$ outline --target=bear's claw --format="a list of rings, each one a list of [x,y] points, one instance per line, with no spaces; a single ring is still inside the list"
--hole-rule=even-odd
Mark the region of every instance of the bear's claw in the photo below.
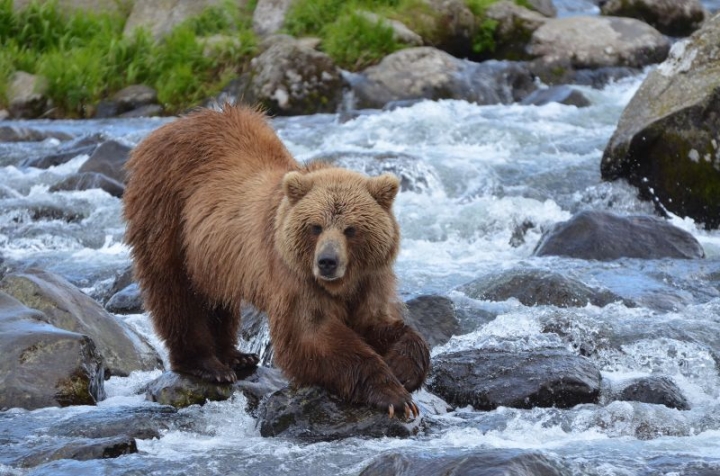
[[[192,376],[207,382],[223,384],[230,384],[237,381],[236,373],[232,369],[225,365],[215,358],[204,358],[196,360],[192,365],[187,364],[174,365],[173,370],[178,373]]]
[[[404,416],[406,420],[417,418],[419,415],[419,409],[414,402],[404,403]],[[395,408],[393,404],[388,405],[388,414],[390,418],[393,418],[395,414]]]

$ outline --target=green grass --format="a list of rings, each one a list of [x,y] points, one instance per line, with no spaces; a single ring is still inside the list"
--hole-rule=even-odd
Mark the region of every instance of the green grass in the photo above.
[[[251,11],[239,11],[236,1],[229,0],[219,7],[210,8],[176,28],[159,42],[154,41],[148,32],[139,30],[129,39],[122,34],[126,17],[120,15],[79,12],[63,13],[55,1],[31,4],[26,10],[13,12],[12,0],[0,0],[0,105],[7,107],[6,93],[9,79],[14,71],[23,71],[44,76],[48,82],[48,95],[56,109],[55,115],[65,117],[92,117],[94,105],[126,86],[143,83],[156,89],[160,101],[168,113],[179,112],[218,92],[227,81],[241,69],[255,51],[256,40],[251,28]],[[234,40],[214,46],[211,54],[204,55],[205,44],[202,37],[223,34]]]
[[[407,46],[394,41],[389,26],[371,22],[356,13],[360,10],[372,11],[383,17],[400,21],[427,40],[429,44],[439,44],[446,33],[437,18],[437,14],[423,0],[295,0],[285,19],[285,28],[289,34],[296,36],[318,36],[321,40],[321,48],[341,67],[351,70],[357,70],[376,63],[386,55]],[[472,51],[477,54],[494,51],[494,33],[497,23],[485,17],[485,10],[498,0],[464,0],[475,17],[476,33],[471,45]],[[526,4],[526,0],[515,0],[520,4]]]

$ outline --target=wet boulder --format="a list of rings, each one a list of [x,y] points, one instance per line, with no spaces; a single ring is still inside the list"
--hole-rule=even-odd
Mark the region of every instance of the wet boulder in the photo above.
[[[417,47],[404,49],[386,56],[378,65],[372,66],[357,74],[347,75],[352,88],[357,108],[381,108],[390,102],[422,99],[460,99],[479,104],[507,104],[519,101],[537,88],[527,67],[520,63],[493,61],[478,63],[458,59],[440,50],[430,47]]]
[[[44,322],[45,317],[41,312],[27,307],[9,295],[0,291],[0,378],[3,387],[0,393],[0,410],[16,407],[34,409],[50,406],[93,405],[104,398],[104,368],[102,356],[98,352],[92,340],[85,335],[60,329]]]
[[[132,283],[111,296],[107,303],[104,306],[107,311],[116,314],[138,314],[143,312],[143,299],[139,288],[136,283]]]
[[[24,272],[9,274],[0,282],[0,289],[22,302],[26,306],[42,311],[42,320],[59,328],[85,335],[91,338],[102,356],[109,375],[125,376],[135,370],[151,370],[163,366],[160,358],[148,343],[126,325],[109,314],[95,301],[61,277],[49,272],[37,269],[29,269]]]
[[[406,308],[405,322],[416,329],[425,339],[431,348],[446,343],[452,336],[460,333],[460,325],[456,316],[453,302],[447,297],[435,295],[421,295],[405,302]]]
[[[562,256],[574,258],[606,261],[624,258],[658,259],[665,258],[697,259],[704,257],[704,250],[697,240],[689,233],[659,218],[648,216],[622,216],[600,211],[584,211],[575,215],[568,221],[559,223],[542,236],[534,252],[534,256]]]
[[[689,410],[690,406],[688,401],[682,391],[672,379],[666,376],[658,376],[652,375],[645,377],[626,379],[619,382],[612,382],[608,387],[602,389],[602,399],[609,401],[615,400],[624,401],[632,401],[644,403],[657,404],[680,410]]]
[[[599,397],[601,377],[599,371],[590,360],[561,349],[547,349],[531,351],[509,352],[494,350],[473,349],[437,355],[432,360],[432,368],[428,382],[428,389],[456,407],[471,405],[477,410],[492,410],[501,406],[520,408],[547,407],[569,408],[582,403],[596,403]]]
[[[318,387],[306,387],[293,390],[287,387],[272,394],[262,401],[258,410],[260,434],[265,437],[285,437],[310,442],[335,440],[352,437],[408,437],[418,433],[423,415],[408,422],[399,415],[390,419],[388,413],[368,406],[350,404]]]
[[[34,448],[32,452],[13,461],[12,465],[24,468],[30,468],[53,461],[65,459],[70,459],[78,461],[84,461],[98,459],[114,458],[138,452],[135,439],[127,436],[117,436],[108,438],[86,439],[75,439],[71,441],[49,441]]]
[[[254,105],[261,104],[271,115],[295,115],[325,113],[333,113],[337,111],[342,101],[344,82],[339,70],[328,55],[311,48],[298,41],[288,38],[280,41],[275,41],[264,51],[252,60],[249,71],[224,91],[223,96]]]
[[[687,36],[691,34],[701,26],[706,16],[706,12],[700,0],[606,0],[601,7],[601,15],[635,18],[649,24],[665,35],[677,37]]]
[[[220,384],[208,382],[192,377],[170,371],[166,371],[159,377],[148,384],[145,389],[146,400],[178,408],[183,408],[197,404],[201,405],[209,401],[221,401],[229,399],[234,391],[232,384]]]
[[[547,61],[567,61],[575,68],[594,68],[614,66],[640,67],[664,61],[670,48],[669,40],[654,28],[638,20],[629,18],[607,17],[587,17],[577,16],[549,20],[534,32],[528,47],[529,54],[543,58]]]
[[[124,185],[98,172],[84,172],[80,173],[72,174],[50,187],[49,192],[81,190],[100,189],[115,197],[122,197],[124,190]]]
[[[622,301],[622,298],[607,290],[592,288],[579,281],[548,270],[536,269],[515,269],[482,277],[462,286],[457,289],[473,299],[496,301],[503,301],[514,298],[526,306],[548,305],[565,308],[572,307],[584,307],[590,304],[595,306],[602,307],[614,302]]]
[[[98,145],[107,139],[102,134],[96,133],[97,134],[86,135],[60,145],[56,153],[45,156],[28,158],[27,160],[23,161],[22,166],[45,169],[66,163],[77,156],[86,155],[90,156],[94,152]]]
[[[556,103],[575,106],[579,108],[591,106],[591,103],[584,94],[576,89],[565,85],[553,86],[537,90],[523,99],[520,104],[527,105],[533,105],[540,106],[552,103]]]
[[[606,180],[624,179],[639,189],[643,197],[654,200],[662,208],[682,217],[687,216],[711,229],[720,226],[720,145],[717,132],[720,128],[720,115],[715,112],[720,106],[720,100],[717,93],[718,56],[720,52],[720,17],[715,16],[689,38],[675,44],[669,58],[657,68],[650,72],[623,112],[614,133],[604,151],[601,164],[602,177]]]
[[[425,451],[389,452],[381,455],[361,472],[359,476],[413,476],[458,475],[490,476],[499,475],[532,476],[569,476],[572,472],[556,460],[541,453],[519,449],[491,448],[487,449],[466,450],[450,449],[439,454]]]
[[[242,392],[247,400],[247,410],[254,414],[263,398],[287,386],[289,382],[278,369],[270,367],[259,366],[247,376],[235,382],[234,387]]]
[[[99,145],[93,152],[85,163],[79,168],[78,173],[94,172],[102,174],[111,179],[124,185],[126,177],[124,166],[130,155],[131,147],[113,140],[109,140]]]

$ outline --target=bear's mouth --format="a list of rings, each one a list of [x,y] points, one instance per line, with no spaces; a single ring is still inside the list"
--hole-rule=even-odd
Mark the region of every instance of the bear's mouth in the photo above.
[[[341,279],[341,276],[326,276],[320,275],[316,277],[323,281],[328,282],[332,282]]]

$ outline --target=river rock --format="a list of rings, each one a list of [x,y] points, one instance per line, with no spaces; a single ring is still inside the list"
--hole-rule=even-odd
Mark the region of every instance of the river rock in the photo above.
[[[12,125],[4,125],[0,127],[0,142],[37,142],[52,138],[63,141],[71,139],[73,136],[63,131],[43,130],[36,129]]]
[[[283,376],[281,371],[275,368],[262,366],[258,366],[250,375],[237,381],[234,385],[235,389],[240,390],[245,396],[247,400],[247,409],[250,413],[254,414],[263,398],[287,386],[289,381]]]
[[[678,37],[687,36],[691,34],[700,27],[705,19],[706,13],[700,0],[606,0],[601,7],[601,14],[612,16],[637,18],[652,26],[665,35]]]
[[[309,442],[329,441],[352,437],[408,437],[418,433],[423,415],[406,423],[400,415],[390,419],[388,413],[368,406],[350,404],[318,387],[306,387],[294,390],[287,387],[272,394],[261,402],[258,412],[260,434],[265,437],[280,437],[296,439]]]
[[[16,119],[32,119],[40,117],[50,108],[50,103],[46,95],[48,88],[48,83],[46,78],[28,73],[23,71],[17,71],[12,74],[8,80],[8,84],[6,94],[10,116]]]
[[[134,438],[122,436],[108,438],[90,439],[75,439],[69,442],[50,441],[33,449],[32,453],[12,462],[14,466],[26,468],[33,467],[53,461],[64,459],[83,461],[98,459],[114,458],[128,454],[137,453],[138,449]]]
[[[517,352],[508,352],[493,350],[473,349],[437,355],[432,360],[432,368],[428,382],[428,389],[456,407],[471,405],[477,410],[492,410],[500,406],[520,408],[547,407],[569,408],[582,403],[595,403],[599,398],[601,373],[590,360],[561,349],[551,349]]]
[[[605,149],[601,164],[602,177],[606,180],[624,179],[640,189],[642,196],[656,200],[660,207],[680,216],[688,216],[710,228],[720,227],[720,157],[720,115],[710,113],[718,107],[719,101],[716,93],[717,59],[720,54],[720,17],[715,16],[689,38],[675,44],[668,60],[650,72],[622,114],[614,133]]]
[[[528,8],[537,12],[547,17],[555,17],[557,14],[557,10],[552,0],[525,0],[527,4]]]
[[[2,387],[0,394],[0,410],[16,407],[34,409],[50,406],[93,405],[104,398],[104,369],[102,356],[98,353],[92,340],[84,335],[59,329],[44,322],[45,316],[39,311],[26,307],[19,301],[4,292],[0,292],[0,380]]]
[[[497,476],[503,475],[524,476],[571,476],[571,471],[560,463],[555,458],[551,459],[542,453],[519,449],[492,448],[471,450],[446,449],[439,453],[425,451],[389,452],[381,455],[361,472],[359,476],[424,476],[447,475]]]
[[[534,269],[514,269],[483,277],[457,288],[469,297],[475,299],[495,301],[504,301],[514,297],[526,306],[548,305],[565,308],[570,307],[584,307],[589,304],[602,307],[614,302],[622,301],[622,298],[607,290],[591,288],[579,281],[548,270]]]
[[[190,18],[198,15],[207,8],[221,5],[223,0],[135,0],[131,12],[126,21],[123,34],[127,37],[131,37],[137,28],[143,28],[150,32],[156,40],[161,38],[167,34],[176,26]]]
[[[495,43],[495,47],[492,53],[493,59],[524,60],[533,58],[526,49],[535,31],[549,20],[546,16],[518,5],[511,0],[504,0],[493,4],[486,9],[485,16],[497,23],[493,38]]]
[[[522,100],[520,104],[527,105],[533,105],[540,106],[552,103],[556,103],[575,106],[579,108],[591,106],[591,103],[584,94],[576,89],[565,85],[559,86],[552,86],[545,88],[539,89],[529,95]]]
[[[266,50],[251,61],[250,72],[245,74],[229,88],[225,90],[224,95],[251,104],[261,104],[270,114],[281,115],[291,115],[325,113],[333,113],[337,111],[342,101],[344,83],[339,70],[327,55],[308,47],[296,40],[276,41]]]
[[[446,297],[435,295],[421,295],[410,300],[405,303],[407,312],[404,318],[406,323],[416,329],[425,339],[431,348],[446,343],[452,336],[460,333],[460,325],[456,316],[453,301]]]
[[[382,108],[385,104],[395,101],[422,99],[461,99],[480,104],[508,104],[520,100],[537,88],[529,71],[523,64],[510,62],[488,61],[477,63],[458,59],[440,50],[431,47],[406,48],[386,56],[378,65],[372,66],[360,73],[348,76],[356,102],[355,107],[359,109],[368,108]]]
[[[654,28],[638,20],[629,18],[607,17],[591,17],[575,16],[549,20],[533,33],[528,49],[531,55],[544,57],[548,61],[568,61],[574,68],[594,68],[614,66],[640,67],[664,61],[670,48],[669,40]]]
[[[688,401],[679,387],[671,378],[664,376],[649,376],[637,378],[629,379],[617,383],[613,383],[607,395],[603,395],[603,400],[632,401],[646,403],[663,405],[667,407],[682,410],[689,410],[690,406]],[[602,393],[606,393],[604,388]]]
[[[120,198],[124,192],[124,185],[98,172],[84,172],[70,175],[49,188],[49,192],[97,189],[102,189],[112,196]]]
[[[159,377],[147,384],[145,391],[146,399],[164,405],[169,405],[176,408],[184,408],[196,404],[202,405],[208,401],[221,401],[229,399],[234,392],[232,384],[216,384],[170,371],[166,371]]]
[[[648,216],[620,216],[600,211],[583,211],[573,216],[570,220],[556,224],[541,238],[534,251],[534,256],[564,256],[574,258],[606,261],[627,258],[655,259],[670,258],[696,259],[704,257],[704,250],[697,240],[689,233],[659,218]]]
[[[104,360],[109,375],[126,376],[134,370],[150,370],[163,367],[160,358],[148,343],[126,325],[109,314],[95,301],[61,277],[40,269],[30,269],[23,272],[7,275],[0,283],[0,289],[18,299],[25,305],[41,311],[44,315],[41,320],[62,329],[86,335],[93,340]]]
[[[29,158],[22,162],[22,166],[27,167],[33,167],[45,169],[66,163],[72,159],[80,155],[92,155],[99,144],[106,141],[105,135],[98,133],[86,135],[62,144],[58,148],[58,152],[46,156]]]
[[[104,306],[107,311],[116,314],[138,314],[143,312],[143,301],[139,286],[135,283],[133,283],[114,294],[112,296]]]
[[[157,90],[145,85],[139,84],[125,87],[116,93],[110,98],[100,102],[96,108],[95,118],[104,118],[120,116],[150,106],[154,106],[153,110],[159,109],[162,112],[162,108],[158,103]]]
[[[92,172],[100,173],[117,182],[124,184],[126,177],[124,166],[128,158],[132,148],[126,145],[112,140],[100,144],[90,157],[79,169],[77,173]]]

